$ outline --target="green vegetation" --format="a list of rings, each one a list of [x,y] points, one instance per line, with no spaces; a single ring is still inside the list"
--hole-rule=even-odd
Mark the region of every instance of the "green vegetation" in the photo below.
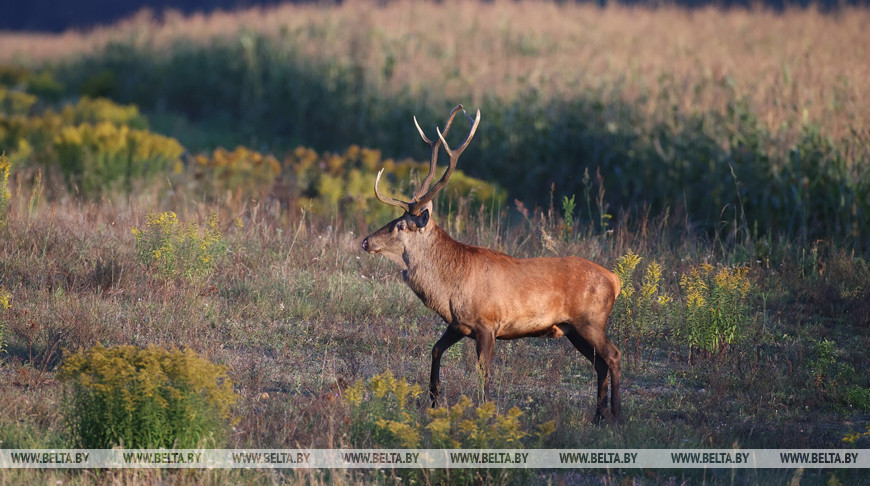
[[[134,226],[132,232],[135,236],[137,252],[140,262],[147,266],[153,265],[162,277],[184,277],[192,280],[204,277],[212,272],[219,259],[226,250],[218,224],[217,212],[212,212],[205,227],[200,230],[194,222],[184,227],[180,225],[174,212],[169,211],[158,214],[148,214],[147,229],[141,230]]]
[[[752,322],[752,317],[746,297],[752,285],[747,277],[749,269],[744,267],[736,268],[723,267],[717,270],[711,264],[704,264],[699,267],[693,268],[680,278],[680,286],[684,296],[684,304],[678,312],[682,315],[683,325],[679,330],[680,338],[689,346],[690,352],[697,350],[707,357],[715,356],[727,351],[732,344],[745,337],[746,331]]]
[[[505,449],[524,448],[524,440],[531,435],[524,430],[520,420],[523,411],[514,406],[505,414],[500,414],[493,402],[487,402],[475,407],[469,398],[463,396],[457,404],[425,410],[424,415],[419,412],[418,402],[423,394],[420,386],[394,377],[391,371],[376,375],[367,381],[360,380],[345,391],[345,398],[350,406],[350,437],[352,445],[362,448],[374,446],[389,448],[452,448],[469,449],[486,448]],[[536,443],[541,444],[547,436],[553,432],[555,425],[552,421],[537,426]]]
[[[655,339],[665,330],[672,315],[671,308],[672,298],[660,288],[662,284],[662,267],[655,260],[649,263],[641,282],[637,282],[633,275],[642,258],[632,251],[617,259],[614,271],[620,279],[622,289],[611,313],[611,325],[616,338],[627,360],[637,366],[642,359],[642,350],[651,348]],[[652,357],[651,351],[647,351],[647,359]]]
[[[67,38],[55,56],[4,58],[0,78],[0,249],[0,448],[63,447],[79,444],[201,444],[233,447],[476,446],[480,444],[558,448],[862,448],[868,443],[870,274],[866,234],[870,228],[865,59],[843,45],[866,45],[865,9],[834,17],[797,9],[782,13],[705,10],[593,8],[571,4],[390,2],[378,7],[349,2],[335,7],[284,6],[265,17],[255,12],[131,24],[134,30]],[[435,206],[433,219],[459,240],[523,257],[580,255],[618,272],[623,285],[608,331],[624,354],[623,406],[627,424],[618,429],[592,426],[594,370],[566,340],[529,339],[498,343],[492,374],[492,403],[471,403],[480,385],[474,346],[467,341],[451,348],[442,361],[444,407],[428,411],[429,352],[445,326],[403,283],[393,263],[360,252],[359,239],[397,215],[372,196],[375,173],[384,167],[383,190],[406,199],[429,167],[411,116],[429,133],[458,101],[483,112],[482,127]],[[0,482],[307,482],[518,482],[529,479],[464,471],[449,475],[367,471],[105,471],[95,474],[59,471],[2,472]],[[676,482],[701,483],[866,482],[866,472],[765,470],[603,471],[531,471],[541,482]],[[111,353],[152,358],[117,375],[104,373],[100,395],[84,371]],[[218,399],[183,380],[147,381],[171,374],[162,364],[205,357],[188,371],[224,394]],[[210,426],[171,421],[187,407],[201,407]],[[147,434],[133,427],[141,415],[156,421]],[[118,425],[130,435],[96,430],[96,422]],[[806,41],[800,54],[791,51],[795,31]],[[188,398],[169,406],[176,391]]]
[[[72,447],[89,449],[111,448],[117,446],[129,448],[177,448],[184,449],[221,446],[227,434],[227,422],[231,417],[230,408],[238,399],[224,367],[214,365],[191,350],[167,349],[151,346],[144,349],[129,345],[106,348],[97,343],[94,347],[66,356],[57,377],[71,386],[71,395],[66,415],[73,438]]]

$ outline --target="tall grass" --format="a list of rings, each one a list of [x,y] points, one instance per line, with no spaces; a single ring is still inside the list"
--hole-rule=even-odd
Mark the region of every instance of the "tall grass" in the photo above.
[[[419,145],[409,121],[412,115],[435,124],[456,101],[483,108],[485,122],[462,164],[470,174],[497,182],[528,203],[546,204],[540,196],[555,181],[558,197],[581,193],[583,171],[602,169],[609,203],[618,208],[685,212],[700,229],[734,241],[764,238],[769,231],[810,240],[829,236],[865,248],[869,189],[866,96],[867,64],[859,46],[868,45],[865,9],[847,9],[829,16],[810,9],[784,12],[702,9],[691,12],[669,7],[653,10],[532,2],[423,4],[396,1],[385,5],[350,2],[337,7],[288,6],[242,13],[170,18],[161,22],[144,17],[92,35],[98,47],[79,58],[58,59],[48,64],[68,90],[138,103],[145,110],[170,114],[167,130],[195,148],[214,148],[215,137],[190,128],[190,121],[234,143],[275,148],[302,144],[320,150],[340,150],[354,143],[380,148],[388,156],[419,156]],[[23,38],[20,53],[50,41]],[[42,53],[28,61],[41,64],[54,56]]]

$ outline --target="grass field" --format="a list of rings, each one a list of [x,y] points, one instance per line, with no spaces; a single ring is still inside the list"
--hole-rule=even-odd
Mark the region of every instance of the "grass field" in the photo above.
[[[554,431],[524,445],[552,448],[860,448],[870,446],[870,332],[870,266],[867,261],[868,200],[868,12],[856,8],[829,15],[794,9],[784,13],[575,6],[520,2],[373,5],[348,2],[338,7],[295,6],[193,17],[140,18],[93,32],[43,36],[1,32],[0,150],[11,160],[8,200],[0,189],[0,448],[63,448],[72,442],[58,370],[65,353],[95,345],[184,345],[226,367],[240,397],[226,438],[227,447],[366,447],[394,445],[359,418],[378,411],[345,399],[350,386],[389,371],[401,380],[427,387],[431,348],[445,327],[405,286],[391,262],[361,252],[359,241],[392,217],[369,194],[376,170],[387,164],[391,189],[407,193],[416,169],[402,158],[426,159],[410,120],[413,112],[424,127],[440,124],[452,104],[483,108],[482,130],[460,162],[460,170],[438,202],[435,219],[458,240],[523,256],[581,255],[614,270],[640,256],[611,321],[610,333],[624,354],[624,427],[593,426],[593,370],[566,340],[535,339],[496,343],[492,401],[502,415],[517,406],[524,431],[553,420]],[[529,476],[396,477],[392,473],[239,471],[57,471],[1,471],[0,482],[126,483],[325,482],[522,482]],[[536,481],[656,484],[854,483],[867,480],[867,471],[599,471],[531,472]],[[451,348],[442,362],[443,388],[448,405],[479,396],[476,356],[470,340]],[[143,247],[141,234],[167,227],[166,210],[178,215],[178,247]],[[427,399],[409,404],[413,424],[426,422]],[[103,96],[128,105],[81,103],[79,96]],[[126,156],[130,139],[149,153]],[[661,278],[645,280],[654,261]],[[231,153],[214,148],[248,146]]]

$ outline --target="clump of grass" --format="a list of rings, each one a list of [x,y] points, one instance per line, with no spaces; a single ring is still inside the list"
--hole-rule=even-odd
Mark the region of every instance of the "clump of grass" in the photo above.
[[[152,345],[144,348],[128,345],[107,348],[98,344],[86,351],[81,350],[66,357],[57,376],[71,387],[65,412],[75,448],[110,448],[116,446],[131,448],[190,448],[220,445],[227,435],[227,424],[231,417],[231,408],[238,398],[223,366],[216,366],[190,349],[163,348]]]
[[[132,230],[136,240],[136,251],[140,262],[147,267],[154,267],[162,278],[183,278],[194,280],[206,277],[211,273],[226,250],[226,245],[218,225],[218,217],[216,212],[212,211],[204,227],[200,228],[192,222],[185,226],[180,224],[175,213],[171,211],[159,213],[148,213],[146,229],[142,230],[134,226]]]

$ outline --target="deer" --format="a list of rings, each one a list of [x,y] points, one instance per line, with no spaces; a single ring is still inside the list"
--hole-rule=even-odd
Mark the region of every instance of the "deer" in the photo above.
[[[480,123],[480,109],[473,120],[460,104],[451,110],[443,131],[436,127],[438,137],[433,141],[427,137],[414,116],[414,123],[422,139],[431,149],[429,172],[409,202],[390,197],[382,193],[379,187],[383,169],[376,176],[374,190],[377,201],[402,209],[404,213],[361,241],[362,250],[370,254],[380,254],[399,266],[403,280],[425,305],[445,321],[448,327],[432,348],[429,393],[433,407],[437,406],[440,392],[440,361],[446,350],[467,336],[475,341],[479,369],[483,376],[483,400],[490,396],[490,376],[495,340],[509,340],[528,337],[566,337],[575,348],[590,361],[597,375],[597,396],[594,421],[599,424],[605,416],[614,424],[620,423],[621,409],[619,388],[621,377],[621,353],[605,334],[608,317],[621,288],[618,276],[598,264],[576,256],[558,257],[516,258],[492,249],[464,244],[455,240],[433,221],[433,199],[445,187],[456,168],[460,156],[470,143]],[[455,149],[451,149],[444,137],[448,132],[456,115],[461,110],[472,126],[463,142]],[[430,188],[435,173],[439,152],[442,146],[449,160],[447,168],[440,179]],[[609,375],[611,388],[609,418],[606,404]]]

